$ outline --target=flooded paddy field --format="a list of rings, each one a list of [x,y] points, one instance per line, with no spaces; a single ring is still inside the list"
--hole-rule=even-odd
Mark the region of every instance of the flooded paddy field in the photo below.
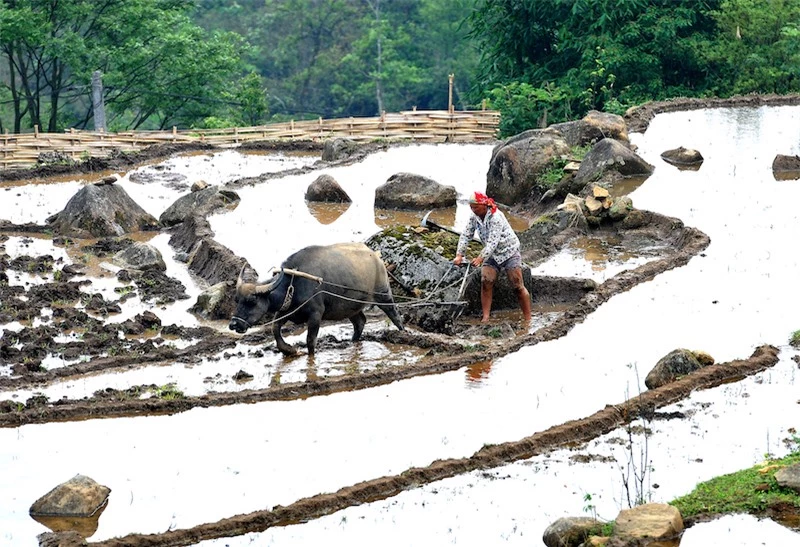
[[[113,491],[88,542],[105,545],[282,545],[328,543],[410,545],[539,545],[544,528],[559,517],[592,513],[611,520],[626,503],[624,469],[646,444],[651,470],[640,487],[651,501],[668,501],[691,490],[697,482],[787,453],[799,416],[796,352],[787,343],[800,297],[795,287],[800,257],[795,249],[799,182],[775,180],[769,168],[775,153],[798,154],[800,142],[789,129],[800,115],[795,106],[679,112],[656,116],[646,133],[631,136],[641,155],[657,167],[654,175],[629,192],[635,206],[677,218],[709,235],[710,243],[701,253],[685,255],[685,263],[659,266],[659,249],[628,250],[614,241],[585,238],[533,268],[537,275],[588,277],[600,284],[600,301],[577,309],[539,307],[534,324],[520,331],[514,310],[493,315],[503,334],[495,339],[465,316],[458,338],[412,331],[404,338],[379,315],[370,315],[364,342],[350,344],[351,325],[324,325],[318,355],[287,358],[271,349],[272,337],[262,331],[240,337],[227,331],[227,322],[202,321],[188,311],[203,287],[174,257],[165,233],[148,239],[163,252],[168,275],[183,282],[187,298],[159,305],[135,295],[119,303],[120,311],[96,319],[120,324],[147,311],[195,336],[126,335],[139,344],[150,338],[152,359],[138,355],[139,345],[123,346],[128,353],[68,359],[49,354],[39,375],[22,381],[12,365],[0,364],[0,401],[23,402],[41,395],[49,402],[24,425],[5,422],[0,430],[0,492],[0,544],[32,546],[47,528],[27,515],[31,502],[75,474],[88,475]],[[298,172],[236,189],[243,199],[236,209],[209,217],[216,239],[265,274],[291,252],[308,244],[364,239],[393,222],[415,225],[421,216],[373,209],[373,190],[395,172],[412,171],[456,187],[461,198],[484,186],[491,145],[418,145],[376,152],[357,164],[327,169],[354,200],[349,207],[310,207],[303,198],[306,187],[322,172],[297,169],[317,158],[227,152],[172,158],[123,173],[119,182],[141,207],[157,217],[197,179],[216,185],[273,170]],[[679,346],[708,352],[721,364],[747,359],[766,346],[770,355],[744,374],[674,390],[652,418],[631,443],[625,423],[591,429],[588,437],[571,437],[567,426],[648,394],[642,380],[658,359]],[[51,255],[55,261],[86,264],[84,291],[120,298],[113,265],[37,234],[6,234],[5,253],[10,257]],[[59,210],[87,179],[34,184],[2,183],[0,217],[14,223],[40,223]],[[698,171],[680,171],[660,160],[661,151],[683,145],[701,150],[706,160]],[[745,522],[769,546],[783,545],[797,533],[756,520]],[[55,274],[8,269],[9,284],[29,289]],[[1,325],[4,338],[54,320],[47,314]],[[440,212],[438,222],[460,228],[467,222],[468,209],[462,199],[454,210]],[[134,182],[147,171],[183,175],[146,182]],[[106,390],[110,400],[81,405],[78,401]],[[185,397],[173,399],[156,396],[168,384]],[[710,524],[697,524],[686,532],[682,546],[692,545],[692,535]],[[82,374],[58,373],[81,364],[87,368]],[[305,338],[300,329],[286,338],[292,344]],[[149,385],[124,398],[118,392]]]

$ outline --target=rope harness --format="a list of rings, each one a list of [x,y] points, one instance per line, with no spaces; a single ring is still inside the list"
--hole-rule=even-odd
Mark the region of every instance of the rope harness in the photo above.
[[[396,307],[414,307],[434,305],[454,305],[463,304],[463,301],[454,301],[430,302],[431,298],[439,292],[443,292],[460,282],[461,286],[459,298],[463,297],[463,290],[470,272],[470,266],[468,262],[463,280],[458,280],[440,289],[441,284],[449,272],[445,272],[432,291],[424,299],[409,299],[401,303],[394,302]],[[294,295],[294,277],[303,277],[317,282],[319,286],[325,285],[355,292],[368,293],[367,291],[333,283],[325,280],[321,277],[297,270],[285,268],[281,268],[280,271],[292,275],[290,283],[278,314],[288,311]],[[263,325],[268,326],[278,322],[290,316],[310,302],[314,298],[323,293],[344,300],[367,305],[376,304],[375,300],[360,300],[318,288],[311,296],[301,303],[290,313],[276,317]],[[253,325],[238,316],[232,316],[231,320],[237,320],[243,322],[249,330]]]
[[[295,292],[294,283],[295,277],[303,277],[317,282],[321,286],[324,281],[322,277],[312,275],[298,270],[281,268],[281,272],[290,274],[291,276],[290,284],[287,290],[282,304],[278,311],[280,313],[287,311],[290,307]],[[317,291],[309,299],[309,300],[321,292]],[[308,301],[308,300],[301,305],[301,307]]]

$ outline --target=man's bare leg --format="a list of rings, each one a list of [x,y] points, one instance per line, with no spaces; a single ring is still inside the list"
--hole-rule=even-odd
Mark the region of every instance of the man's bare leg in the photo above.
[[[489,322],[493,296],[493,286],[497,276],[497,272],[492,266],[483,266],[481,270],[481,289],[482,323]]]
[[[530,323],[531,317],[531,305],[530,294],[524,285],[521,268],[514,268],[507,270],[507,272],[509,281],[516,293],[525,321]]]

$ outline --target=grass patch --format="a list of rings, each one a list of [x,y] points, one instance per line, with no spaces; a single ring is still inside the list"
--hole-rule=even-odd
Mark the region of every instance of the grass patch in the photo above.
[[[683,518],[707,513],[714,514],[759,513],[776,504],[785,503],[800,507],[800,494],[788,488],[780,487],[775,479],[775,473],[780,469],[787,466],[800,463],[800,449],[782,459],[770,460],[748,469],[726,475],[720,476],[698,485],[693,492],[669,503],[678,508]]]
[[[149,391],[153,394],[154,397],[164,400],[171,400],[184,399],[185,397],[184,393],[178,389],[176,385],[172,383],[161,386],[151,387]]]
[[[569,155],[562,157],[555,157],[551,159],[546,169],[537,176],[537,183],[542,189],[547,190],[554,187],[560,183],[567,174],[564,170],[567,164],[573,161],[581,162],[591,149],[590,145],[584,146],[576,146],[571,148]]]
[[[800,330],[796,330],[791,334],[789,342],[794,347],[800,347]]]

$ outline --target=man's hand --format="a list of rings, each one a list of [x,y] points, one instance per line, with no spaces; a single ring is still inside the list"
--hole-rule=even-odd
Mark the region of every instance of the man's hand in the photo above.
[[[457,254],[453,261],[454,264],[457,265],[461,265],[462,261],[463,261],[463,257],[461,254]]]
[[[472,265],[477,268],[477,267],[481,266],[484,261],[483,257],[479,255],[471,261]]]

